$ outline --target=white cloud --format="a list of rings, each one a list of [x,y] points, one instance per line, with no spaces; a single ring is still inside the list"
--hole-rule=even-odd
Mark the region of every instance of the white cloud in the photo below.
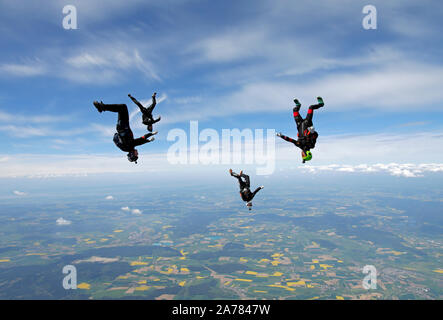
[[[126,212],[131,212],[133,214],[139,215],[143,212],[139,209],[135,208],[136,209],[131,209],[128,206],[124,207],[123,207],[120,209]]]
[[[39,178],[61,177],[68,176],[85,176],[93,174],[112,173],[133,173],[162,172],[173,169],[175,167],[168,164],[166,154],[145,154],[141,151],[139,155],[138,164],[128,162],[124,153],[119,154],[95,155],[88,154],[82,155],[25,154],[7,155],[11,159],[0,166],[0,178],[12,178],[16,177]]]
[[[63,218],[64,217],[61,217],[56,220],[56,224],[60,226],[70,225],[72,222]]]
[[[200,54],[199,61],[220,62],[229,62],[240,59],[262,55],[265,48],[262,47],[266,40],[267,36],[264,30],[251,29],[244,30],[231,30],[222,34],[218,34],[212,35],[191,45],[187,50],[189,52],[197,52]],[[261,48],[261,51],[256,49]]]
[[[14,194],[18,196],[23,196],[27,195],[27,193],[16,190],[12,192],[14,193]]]
[[[179,104],[192,104],[199,103],[203,101],[203,98],[200,96],[188,96],[184,97],[177,97],[173,99],[173,102]]]
[[[340,165],[336,164],[323,166],[307,165],[299,168],[310,173],[317,173],[325,171],[334,171],[352,173],[387,173],[394,176],[410,178],[423,177],[427,173],[443,172],[443,163],[415,164],[401,164],[397,163],[381,164],[373,164],[375,165],[362,164],[353,166],[347,165]]]
[[[107,200],[112,200],[115,198],[111,195],[109,195],[104,198]]]
[[[71,68],[71,74],[64,75],[69,79],[75,81],[86,82],[86,76],[92,76],[95,82],[98,76],[104,76],[102,75],[113,77],[121,73],[130,69],[136,69],[140,71],[149,78],[160,80],[151,63],[142,57],[137,49],[130,50],[122,48],[125,46],[113,44],[112,46],[108,46],[105,51],[102,47],[99,54],[84,52],[69,57],[65,60],[66,66]],[[81,49],[84,51],[98,52],[95,47]],[[102,81],[111,80],[113,79],[104,78]],[[118,70],[121,72],[116,72]]]
[[[12,125],[4,125],[0,126],[0,131],[4,132],[12,136],[21,138],[26,137],[32,137],[41,136],[39,137],[50,135],[49,130],[43,127],[36,127],[24,126],[14,125],[10,124]]]
[[[4,65],[0,65],[0,75],[4,75],[22,77],[32,77],[46,74],[47,70],[46,69],[43,65],[39,64],[2,64]]]

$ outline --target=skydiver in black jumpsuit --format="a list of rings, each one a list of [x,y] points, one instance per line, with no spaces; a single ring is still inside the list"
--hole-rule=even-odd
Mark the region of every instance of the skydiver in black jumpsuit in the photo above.
[[[146,108],[130,94],[128,94],[128,95],[133,102],[139,107],[142,114],[142,120],[143,124],[147,125],[148,132],[152,132],[153,128],[152,124],[156,123],[161,120],[160,116],[156,119],[153,118],[152,113],[156,105],[156,94],[155,92],[152,96],[152,104],[147,108]]]
[[[242,200],[246,202],[246,206],[251,210],[252,205],[252,201],[255,196],[260,190],[264,188],[264,186],[261,186],[257,188],[254,192],[251,192],[250,187],[250,180],[248,175],[242,173],[244,172],[240,170],[240,174],[238,174],[234,173],[231,168],[229,171],[231,176],[232,176],[238,179],[239,183],[240,191],[240,193]]]
[[[153,141],[154,139],[153,135],[157,134],[157,132],[147,134],[134,140],[133,131],[130,129],[128,107],[124,104],[105,104],[102,102],[93,101],[94,105],[100,113],[104,111],[118,112],[118,119],[116,127],[117,132],[115,134],[113,140],[117,147],[119,147],[122,151],[127,152],[128,161],[137,163],[138,155],[138,151],[134,147],[145,144]]]
[[[318,137],[318,133],[316,132],[312,122],[313,116],[313,111],[320,108],[324,106],[323,98],[317,96],[318,104],[309,106],[307,115],[305,119],[300,116],[299,112],[301,105],[298,99],[294,99],[294,103],[297,105],[293,109],[293,113],[295,121],[297,126],[298,132],[297,134],[298,140],[295,140],[280,133],[276,135],[287,141],[292,143],[298,147],[302,150],[302,155],[303,163],[312,159],[312,154],[309,150],[314,148]]]

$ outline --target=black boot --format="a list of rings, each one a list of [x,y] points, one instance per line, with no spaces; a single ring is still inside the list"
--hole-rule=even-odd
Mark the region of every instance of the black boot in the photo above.
[[[98,102],[99,101],[94,101],[93,103],[94,105],[100,113],[104,111],[103,104],[103,102],[102,101]]]

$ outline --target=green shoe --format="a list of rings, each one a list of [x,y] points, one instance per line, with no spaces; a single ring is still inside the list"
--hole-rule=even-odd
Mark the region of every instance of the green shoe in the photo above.
[[[300,110],[301,106],[301,105],[298,99],[295,99],[293,100],[296,105],[293,109],[293,112],[298,112]]]
[[[321,97],[317,97],[318,103],[319,105],[324,106],[324,102],[322,98]]]
[[[297,107],[300,107],[301,105],[301,104],[298,99],[295,99],[293,100]]]

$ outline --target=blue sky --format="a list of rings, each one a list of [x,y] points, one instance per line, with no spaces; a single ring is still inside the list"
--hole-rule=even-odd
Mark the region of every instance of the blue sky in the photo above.
[[[420,164],[435,164],[429,171],[443,169],[443,89],[443,47],[441,40],[443,4],[437,1],[360,1],[356,0],[280,1],[235,1],[159,0],[33,1],[24,5],[11,0],[0,0],[0,111],[1,177],[81,173],[122,172],[147,169],[148,162],[152,161],[151,169],[170,169],[164,162],[164,155],[171,143],[165,140],[168,132],[172,128],[189,128],[189,120],[198,120],[201,128],[271,128],[294,137],[296,131],[292,116],[292,99],[297,96],[303,104],[302,115],[319,94],[325,98],[326,106],[315,114],[314,121],[320,136],[311,165],[326,171],[333,164],[356,171],[359,165],[412,163],[416,167],[400,168],[396,165],[393,170],[418,170]],[[126,103],[134,116],[131,123],[136,136],[146,133],[134,106],[127,96],[128,92],[147,103],[153,91],[158,92],[160,102],[154,113],[163,117],[157,128],[160,132],[156,141],[139,149],[144,159],[136,169],[111,142],[117,116],[111,113],[98,114],[92,105],[93,99],[110,103]],[[282,141],[277,141],[277,153],[282,166],[300,166],[299,151]],[[378,30],[362,29],[362,8],[369,3],[376,6],[378,14]],[[62,8],[68,4],[77,6],[78,30],[64,30]]]

